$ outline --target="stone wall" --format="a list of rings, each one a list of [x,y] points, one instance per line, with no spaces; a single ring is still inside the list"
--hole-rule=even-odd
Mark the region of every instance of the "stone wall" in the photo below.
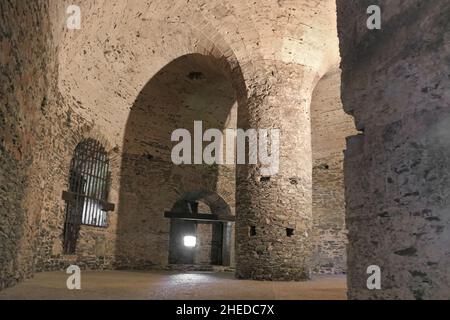
[[[345,177],[347,208],[346,224],[349,230],[348,269],[349,298],[356,299],[449,299],[450,277],[450,217],[448,213],[450,194],[449,184],[450,174],[449,122],[450,89],[450,33],[450,3],[446,0],[424,1],[417,0],[399,1],[356,1],[338,0],[338,27],[342,57],[343,85],[342,96],[344,109],[355,117],[357,128],[364,133],[348,139],[345,157]],[[382,30],[368,30],[366,26],[366,8],[373,4],[380,5],[382,12]],[[367,268],[371,265],[378,265],[381,269],[381,290],[368,290],[366,286]]]
[[[311,209],[311,169],[309,126],[309,101],[315,81],[338,59],[334,0],[281,2],[267,1],[257,6],[235,1],[132,1],[112,0],[108,2],[81,0],[82,27],[79,31],[65,28],[66,10],[69,0],[37,0],[29,3],[22,1],[1,1],[1,82],[2,86],[0,128],[2,163],[0,176],[9,187],[1,189],[2,238],[0,272],[3,286],[11,285],[35,271],[60,269],[74,262],[86,268],[142,267],[167,263],[168,223],[162,216],[183,194],[197,188],[212,189],[234,208],[234,189],[238,190],[242,221],[237,240],[242,246],[239,257],[241,276],[259,278],[263,274],[272,279],[305,279],[309,273]],[[236,99],[241,104],[240,117],[245,127],[278,127],[286,133],[281,174],[267,184],[251,169],[253,176],[241,175],[238,188],[234,180],[234,166],[192,168],[172,166],[168,157],[171,145],[167,144],[172,128],[187,127],[199,118],[223,129],[230,124],[229,114],[236,111]],[[78,255],[63,256],[61,251],[65,206],[60,193],[67,189],[69,164],[77,143],[85,136],[104,141],[111,158],[113,181],[109,200],[118,206],[109,216],[107,230],[82,227]],[[163,78],[154,77],[163,67],[178,58],[194,53],[209,57],[188,65],[196,67],[167,70],[173,87],[169,90]],[[248,242],[248,227],[254,223],[261,237]],[[150,99],[138,101],[150,79]],[[140,118],[145,124],[134,128]],[[293,235],[287,236],[287,229],[293,229]],[[217,66],[226,67],[225,75]],[[296,144],[300,147],[289,153]]]
[[[222,264],[222,258],[223,240],[225,240],[223,237],[223,229],[222,224],[203,223],[199,223],[196,230],[197,242],[196,250],[195,255],[195,264],[202,265],[218,265]],[[198,213],[211,213],[211,208],[203,202],[199,202]]]
[[[100,269],[119,267],[142,267],[167,264],[168,246],[168,220],[163,218],[164,210],[169,209],[183,193],[200,188],[207,188],[221,192],[234,211],[234,166],[221,168],[204,166],[189,169],[175,168],[167,157],[171,144],[158,148],[166,158],[162,162],[158,152],[153,153],[161,138],[166,144],[170,136],[170,127],[163,126],[173,120],[167,117],[164,101],[152,101],[161,111],[152,110],[158,114],[141,128],[142,136],[136,151],[127,140],[122,147],[116,135],[107,136],[106,124],[92,120],[97,114],[92,106],[82,101],[81,96],[59,91],[56,68],[61,67],[51,40],[34,36],[32,25],[21,25],[24,34],[34,39],[23,43],[15,38],[18,27],[14,21],[6,21],[1,25],[12,29],[3,30],[2,46],[6,48],[2,53],[2,67],[10,67],[1,75],[25,74],[13,82],[6,78],[2,83],[14,83],[5,89],[9,94],[2,106],[2,156],[1,176],[8,188],[2,189],[2,230],[5,240],[0,254],[2,287],[11,285],[36,271],[63,269],[74,263],[83,268]],[[76,146],[82,139],[89,137],[100,140],[108,151],[111,162],[112,180],[109,201],[116,204],[116,211],[108,213],[108,228],[97,228],[82,226],[75,255],[64,255],[62,251],[63,233],[66,203],[61,199],[62,191],[68,190],[69,166]],[[192,126],[194,120],[203,120],[207,123],[219,117],[224,123],[215,123],[213,127],[232,126],[233,120],[228,119],[233,103],[233,92],[223,88],[223,100],[217,99],[216,91],[222,88],[206,87],[207,92],[198,91],[188,96],[190,100],[176,106],[182,109],[191,103],[193,107],[188,118],[179,115],[183,122],[177,126]],[[3,19],[21,12],[25,14],[36,12],[39,16],[27,19],[51,39],[72,35],[64,26],[64,3],[52,3],[49,8],[45,0],[29,6],[11,6],[5,4]],[[122,241],[125,222],[124,210],[133,212],[134,224],[142,227],[128,239],[118,244],[116,233]],[[140,243],[127,252],[127,256],[133,256],[136,260],[132,263],[120,256],[121,248],[127,247],[127,243]],[[178,85],[180,89],[196,66],[188,63],[186,73],[174,73],[182,77]],[[153,136],[146,136],[147,125],[164,123],[152,132]],[[230,101],[229,109],[217,108],[224,100]],[[119,203],[119,191],[123,192],[120,197],[129,199],[126,205]],[[130,170],[121,171],[122,161],[126,162]],[[202,115],[196,113],[203,108],[210,110]],[[165,166],[172,170],[167,177]],[[207,83],[208,79],[200,81],[200,85]],[[135,188],[142,188],[142,192],[135,192]],[[137,219],[136,210],[143,217]],[[184,176],[184,183],[179,181],[180,176]],[[149,213],[155,214],[155,221]],[[116,263],[116,253],[120,257]],[[83,113],[77,110],[90,110]],[[51,12],[51,19],[47,16]]]
[[[44,208],[41,213],[41,224],[37,241],[37,246],[35,254],[35,270],[40,271],[64,269],[71,264],[76,264],[82,268],[93,269],[103,269],[112,267],[114,260],[115,231],[117,222],[117,177],[117,154],[112,149],[107,139],[102,136],[92,124],[88,124],[84,119],[73,120],[73,122],[82,124],[81,127],[71,124],[62,132],[69,139],[53,150],[58,159],[54,159],[52,171],[46,178],[47,188],[53,192],[46,194],[44,201]],[[77,144],[87,137],[99,140],[105,147],[108,152],[113,180],[110,189],[108,201],[116,204],[116,211],[108,212],[107,219],[108,228],[100,228],[88,226],[81,226],[75,255],[67,255],[63,253],[63,235],[66,212],[66,203],[62,199],[62,192],[69,190],[69,174],[70,162]]]
[[[197,226],[197,239],[198,243],[197,250],[195,257],[195,264],[211,264],[211,256],[212,234],[212,224],[201,224]]]
[[[81,0],[79,4],[83,14],[81,31],[65,32],[59,41],[58,87],[63,96],[74,102],[76,113],[90,119],[123,155],[121,160],[131,161],[130,165],[121,163],[122,172],[117,230],[119,237],[125,237],[124,244],[137,243],[140,237],[151,244],[152,249],[165,247],[168,227],[160,218],[162,211],[191,187],[196,187],[181,173],[183,187],[180,187],[178,171],[167,180],[167,146],[163,143],[170,131],[163,127],[172,121],[184,127],[182,119],[192,123],[197,97],[193,96],[188,105],[191,118],[182,117],[178,109],[165,109],[158,104],[149,107],[148,126],[140,129],[144,134],[153,133],[140,142],[126,141],[132,130],[129,120],[137,110],[132,107],[148,82],[166,65],[180,57],[194,53],[212,57],[227,68],[228,80],[237,94],[241,116],[245,125],[280,127],[287,130],[287,136],[294,138],[299,126],[307,130],[288,144],[297,142],[302,145],[288,161],[278,181],[268,185],[260,184],[258,174],[253,178],[249,187],[245,173],[237,188],[242,208],[243,234],[236,237],[238,243],[247,243],[248,222],[268,223],[253,213],[261,208],[273,227],[263,241],[267,248],[275,247],[274,260],[283,270],[276,270],[274,279],[302,278],[309,273],[310,265],[302,260],[308,255],[311,196],[311,180],[312,162],[309,156],[309,101],[303,101],[303,96],[311,97],[313,83],[338,61],[338,57],[334,0],[298,0],[286,2],[263,1],[258,6],[236,1],[201,1],[158,0],[150,2],[113,0],[108,2]],[[247,248],[243,248],[242,268],[261,265],[271,270],[269,255],[254,255],[257,244],[253,243]],[[132,178],[142,172],[141,182],[156,201],[140,201],[144,195],[134,189]],[[252,124],[245,119],[247,96],[253,110],[261,103],[266,114],[258,123],[259,114],[254,112]],[[227,202],[233,202],[226,184],[227,179],[218,179],[216,187]],[[166,260],[159,249],[155,255],[146,257],[149,263]],[[276,212],[282,221],[271,217],[273,210],[281,201],[280,211],[288,210],[288,214]],[[176,83],[182,93],[187,80],[183,73]],[[233,168],[218,167],[219,175],[234,173]],[[155,204],[151,214],[136,209]],[[285,240],[287,229],[294,229],[295,237]],[[57,9],[63,12],[68,1],[50,1],[63,4]],[[274,195],[266,201],[259,196],[265,193]],[[154,213],[157,218],[153,224],[146,219]],[[293,121],[298,111],[300,116],[299,124]],[[286,225],[292,215],[295,226]],[[164,201],[157,202],[156,189]],[[216,93],[210,95],[210,99],[222,97]],[[136,226],[142,219],[147,221],[141,226]],[[292,256],[288,251],[291,247],[296,251]],[[168,92],[162,84],[160,92]],[[289,241],[289,249],[281,244]],[[130,230],[129,237],[122,231]],[[294,167],[299,161],[301,169]],[[171,185],[161,187],[161,182]],[[300,243],[300,248],[295,248],[295,243]],[[302,110],[295,110],[296,103]],[[265,202],[271,203],[264,210]],[[130,170],[134,166],[140,170]]]
[[[12,285],[31,274],[33,267],[33,254],[41,204],[41,195],[28,193],[34,188],[43,190],[42,180],[37,177],[32,178],[40,154],[35,151],[40,144],[44,133],[40,124],[46,117],[49,110],[48,97],[49,70],[53,67],[52,54],[46,44],[51,40],[47,3],[43,1],[14,3],[3,1],[0,6],[0,142],[0,289]]]
[[[313,166],[312,184],[313,188],[312,194],[313,204],[312,210],[313,214],[313,273],[335,274],[346,273],[346,260],[347,231],[345,225],[345,210],[344,187],[343,162],[346,137],[355,134],[354,126],[352,117],[346,114],[343,109],[340,95],[341,73],[339,68],[335,68],[330,71],[319,81],[314,90],[311,104],[312,144]]]
[[[265,66],[265,72],[262,76],[265,82],[255,86],[257,92],[254,96],[250,93],[248,104],[245,110],[239,109],[238,124],[239,128],[276,128],[280,130],[280,158],[279,171],[275,174],[265,177],[258,165],[237,165],[237,184],[236,199],[238,216],[237,227],[237,276],[241,278],[250,278],[262,280],[304,280],[309,278],[311,266],[312,186],[311,127],[309,115],[313,83],[318,75],[311,68],[274,61],[273,65]]]
[[[171,141],[171,133],[177,129],[187,129],[191,134],[192,156],[194,145],[194,121],[202,121],[203,129],[214,128],[222,129],[236,127],[235,94],[228,79],[224,76],[218,63],[210,57],[199,55],[186,55],[173,61],[158,72],[144,87],[132,107],[125,133],[122,159],[120,199],[118,218],[116,250],[117,266],[121,268],[144,268],[150,266],[164,266],[169,263],[170,227],[171,220],[164,217],[164,212],[169,210],[187,193],[201,191],[216,193],[224,199],[234,213],[234,197],[235,175],[234,166],[203,165],[175,165],[171,158],[171,149],[179,142]],[[174,222],[173,228],[184,230],[187,226]]]
[[[98,239],[95,245],[93,240],[112,235],[105,230],[82,229],[80,240],[80,253],[75,256],[61,256],[62,235],[65,213],[65,203],[61,199],[62,190],[67,190],[69,165],[75,146],[84,137],[100,138],[107,142],[90,120],[77,114],[73,109],[77,98],[61,96],[56,86],[58,73],[57,42],[63,23],[64,10],[55,10],[56,4],[41,0],[30,2],[20,1],[13,3],[4,1],[0,5],[0,25],[1,29],[0,46],[1,89],[0,118],[1,155],[0,160],[1,193],[0,216],[0,288],[10,286],[37,271],[65,268],[71,263],[75,262],[81,266],[101,267],[105,265],[103,259],[110,260],[111,255],[102,250],[105,246]]]

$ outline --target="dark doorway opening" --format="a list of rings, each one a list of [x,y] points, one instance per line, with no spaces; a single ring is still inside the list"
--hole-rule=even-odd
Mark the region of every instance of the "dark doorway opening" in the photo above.
[[[165,212],[165,217],[170,219],[169,258],[169,264],[213,265],[221,265],[228,266],[230,263],[231,230],[234,217],[230,214],[228,205],[219,197],[213,193],[192,193],[214,199],[215,203],[207,205],[196,201],[182,200],[178,201],[173,207],[171,211]],[[199,212],[199,207],[202,212]]]

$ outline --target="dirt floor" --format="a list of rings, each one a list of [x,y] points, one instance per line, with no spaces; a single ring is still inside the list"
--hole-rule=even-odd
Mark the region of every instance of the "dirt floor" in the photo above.
[[[233,300],[262,299],[275,300],[279,299],[294,300],[341,300],[346,299],[346,276],[317,276],[307,282],[279,282],[243,280],[236,280],[232,273],[203,272],[191,272],[187,273],[156,271],[141,272],[127,271],[81,271],[81,290],[67,290],[66,282],[69,276],[63,272],[48,272],[36,274],[33,278],[0,292],[0,299],[178,299],[192,299],[211,300],[228,299]]]

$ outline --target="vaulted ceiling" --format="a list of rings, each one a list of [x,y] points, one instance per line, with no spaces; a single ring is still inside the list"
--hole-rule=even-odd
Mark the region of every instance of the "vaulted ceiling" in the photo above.
[[[320,77],[339,62],[339,55],[336,25],[335,0],[219,0],[156,0],[152,1],[132,0],[83,0],[78,3],[81,9],[81,30],[69,30],[65,28],[66,8],[71,2],[50,0],[50,10],[55,38],[58,42],[59,88],[65,101],[87,118],[94,120],[111,137],[116,137],[118,144],[122,138],[122,132],[131,107],[142,88],[163,67],[180,56],[191,53],[210,55],[222,61],[232,70],[241,69],[246,87],[251,86],[254,78],[275,61],[305,65],[317,71]]]

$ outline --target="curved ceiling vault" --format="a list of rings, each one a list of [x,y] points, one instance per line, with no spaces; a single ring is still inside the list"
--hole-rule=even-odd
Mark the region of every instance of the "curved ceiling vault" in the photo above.
[[[82,15],[81,30],[58,29],[61,33],[53,35],[60,39],[59,52],[59,89],[66,102],[88,119],[93,120],[109,137],[115,137],[113,143],[121,144],[124,126],[131,106],[138,93],[151,77],[172,60],[189,53],[199,53],[213,56],[224,61],[232,69],[241,68],[246,87],[252,84],[252,79],[274,60],[299,64],[311,67],[320,77],[339,62],[335,0],[266,0],[262,1],[238,0],[229,1],[205,0],[160,0],[152,1],[130,0],[84,0],[79,2]],[[59,12],[59,21],[53,22],[62,27],[67,17],[63,14],[70,1],[54,1],[50,10]]]

